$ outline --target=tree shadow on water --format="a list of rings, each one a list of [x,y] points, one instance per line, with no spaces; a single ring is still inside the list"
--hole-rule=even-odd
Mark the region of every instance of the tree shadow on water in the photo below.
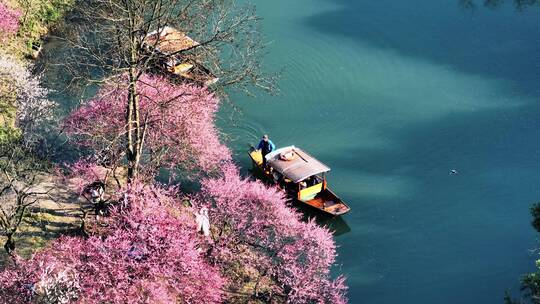
[[[303,21],[310,27],[319,32],[346,37],[366,46],[395,51],[402,55],[440,65],[447,65],[466,73],[513,81],[524,89],[528,89],[536,83],[540,58],[531,55],[540,52],[540,7],[536,0],[522,1],[517,6],[522,11],[494,0],[481,1],[467,0],[458,0],[444,4],[439,1],[366,1],[324,0],[337,4],[338,8],[324,11],[308,17]],[[472,14],[474,9],[485,5],[493,9]]]

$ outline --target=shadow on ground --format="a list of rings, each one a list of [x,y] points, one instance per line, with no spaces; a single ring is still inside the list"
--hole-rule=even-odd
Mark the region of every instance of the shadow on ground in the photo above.
[[[16,249],[16,253],[21,256],[27,258],[41,248],[45,247],[49,241],[53,240],[63,235],[77,235],[81,234],[81,219],[83,214],[81,210],[81,204],[87,209],[92,207],[79,197],[79,195],[69,190],[66,186],[53,184],[52,181],[46,179],[37,186],[41,188],[46,189],[53,188],[49,197],[43,197],[35,205],[30,207],[18,232],[15,236]],[[0,255],[0,266],[4,265],[8,257],[2,248]],[[1,236],[0,241],[4,241]]]

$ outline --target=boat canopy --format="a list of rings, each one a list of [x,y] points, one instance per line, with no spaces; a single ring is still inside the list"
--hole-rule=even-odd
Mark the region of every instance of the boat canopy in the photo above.
[[[147,34],[144,40],[144,45],[150,50],[155,50],[164,57],[164,63],[165,67],[169,72],[187,79],[204,84],[208,86],[217,82],[219,78],[212,74],[210,70],[194,59],[180,53],[193,48],[201,44],[187,35],[187,34],[172,27],[165,26]]]
[[[148,33],[145,39],[144,43],[148,46],[156,48],[159,51],[167,55],[177,52],[183,51],[199,45],[199,43],[188,36],[183,32],[168,26],[166,26],[155,31]]]
[[[266,159],[268,163],[272,168],[291,180],[295,183],[297,183],[311,176],[330,171],[330,168],[325,165],[304,151],[294,146],[288,146],[276,150],[266,155]],[[290,160],[284,160],[279,156],[283,153],[287,153],[289,152],[294,152],[294,157]]]

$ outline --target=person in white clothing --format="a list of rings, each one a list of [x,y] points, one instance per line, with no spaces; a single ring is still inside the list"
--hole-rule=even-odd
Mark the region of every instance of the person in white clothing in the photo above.
[[[202,207],[199,211],[199,212],[195,214],[196,218],[197,226],[197,232],[202,232],[204,236],[209,237],[210,235],[210,224],[209,219],[208,210],[206,207]]]

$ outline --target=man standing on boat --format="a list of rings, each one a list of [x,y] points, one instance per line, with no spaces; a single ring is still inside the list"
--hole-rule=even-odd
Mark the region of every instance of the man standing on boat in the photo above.
[[[265,170],[266,167],[266,160],[265,156],[274,150],[275,150],[275,146],[273,142],[269,139],[268,135],[264,134],[258,146],[258,149],[261,150],[262,156],[262,165]]]

